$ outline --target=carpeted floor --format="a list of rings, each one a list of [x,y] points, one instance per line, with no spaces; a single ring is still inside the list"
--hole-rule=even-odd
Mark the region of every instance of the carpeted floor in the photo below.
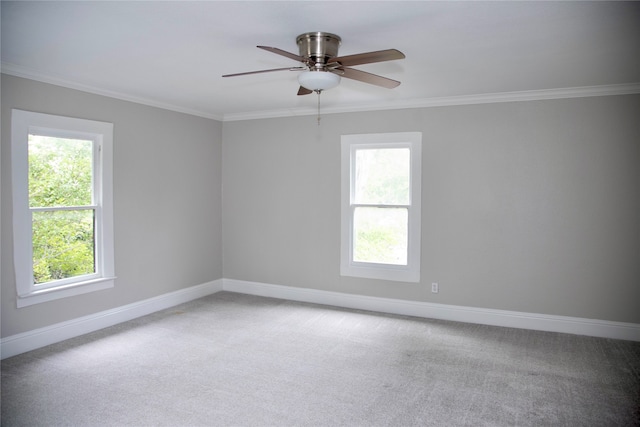
[[[170,309],[2,361],[1,410],[2,426],[125,426],[625,426],[640,425],[640,343],[634,342],[395,316],[223,292]]]

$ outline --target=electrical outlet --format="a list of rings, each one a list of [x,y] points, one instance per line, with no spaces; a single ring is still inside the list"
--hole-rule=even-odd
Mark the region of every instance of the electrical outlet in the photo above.
[[[434,282],[431,285],[431,292],[434,293],[438,293],[439,291],[439,287],[438,283]]]

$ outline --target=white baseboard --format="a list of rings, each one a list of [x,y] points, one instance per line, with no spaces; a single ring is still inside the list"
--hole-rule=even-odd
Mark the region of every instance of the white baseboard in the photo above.
[[[120,323],[199,298],[221,291],[223,287],[223,280],[219,279],[214,281],[165,294],[145,300],[90,315],[7,337],[0,340],[0,355],[2,359],[29,351]]]
[[[305,288],[300,288],[231,279],[220,279],[213,281],[116,308],[0,339],[0,358],[6,358],[111,326],[224,290],[233,292],[341,307],[387,313],[445,320],[525,329],[557,332],[625,340],[640,341],[640,324],[617,322],[580,318],[469,307],[356,295]]]
[[[506,327],[564,333],[625,340],[640,341],[640,324],[618,322],[562,316],[448,305],[442,304],[401,300],[340,293],[334,292],[229,279],[223,279],[223,289],[228,291],[291,300],[403,315]]]

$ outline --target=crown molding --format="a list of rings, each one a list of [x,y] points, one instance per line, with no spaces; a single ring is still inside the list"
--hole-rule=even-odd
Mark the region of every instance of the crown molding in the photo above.
[[[469,95],[384,101],[376,103],[358,104],[339,106],[329,106],[322,109],[322,115],[345,113],[387,110],[424,108],[527,101],[636,94],[640,94],[640,83],[628,83],[625,84],[576,87]],[[270,110],[235,113],[231,113],[220,115],[156,101],[151,99],[133,96],[120,92],[107,90],[93,86],[71,81],[63,78],[39,72],[25,67],[3,62],[0,67],[2,73],[113,98],[186,114],[221,121],[237,121],[302,116],[317,115],[317,108],[305,108]]]
[[[496,103],[511,102],[517,102],[588,97],[640,94],[640,83],[550,89],[510,92],[427,98],[388,101],[379,103],[369,103],[365,105],[354,105],[326,107],[321,111],[323,115],[331,114],[372,111],[403,109],[411,109]],[[223,121],[235,121],[310,115],[317,115],[317,108],[305,108],[294,110],[286,109],[230,114],[224,114]]]
[[[0,71],[5,74],[68,88],[130,102],[177,112],[200,117],[222,121],[223,117],[218,115],[191,109],[146,98],[133,96],[123,93],[104,89],[94,86],[72,81],[56,76],[13,64],[2,62],[0,65]]]

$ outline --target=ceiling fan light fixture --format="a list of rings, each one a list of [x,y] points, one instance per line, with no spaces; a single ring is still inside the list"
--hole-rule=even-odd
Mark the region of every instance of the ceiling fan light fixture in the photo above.
[[[304,88],[315,91],[327,90],[336,87],[340,82],[340,76],[331,72],[325,71],[305,71],[300,73],[298,77],[299,84]]]

